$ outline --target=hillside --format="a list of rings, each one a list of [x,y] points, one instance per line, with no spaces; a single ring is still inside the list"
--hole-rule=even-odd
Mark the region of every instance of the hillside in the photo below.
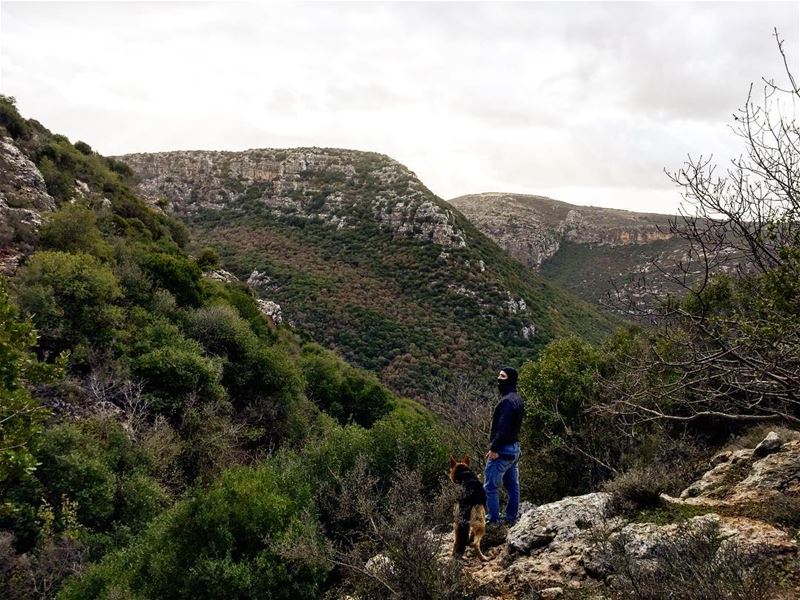
[[[512,194],[487,193],[457,197],[448,202],[457,208],[481,230],[522,263],[589,302],[603,304],[614,287],[613,282],[624,288],[642,274],[653,274],[652,262],[656,260],[665,264],[672,264],[684,257],[687,244],[669,233],[669,216],[605,208],[578,206],[540,196]]]
[[[288,150],[251,150],[243,152],[174,152],[120,156],[137,174],[139,192],[153,203],[182,218],[200,243],[212,246],[221,254],[223,266],[244,280],[250,280],[265,299],[280,304],[284,318],[322,344],[339,350],[347,360],[380,373],[383,381],[401,393],[417,395],[457,372],[488,374],[504,361],[518,363],[532,356],[552,338],[572,333],[597,342],[613,328],[612,320],[514,261],[458,212],[430,192],[406,167],[381,154],[335,149],[308,148]]]
[[[217,267],[207,254],[193,259],[185,226],[146,203],[132,190],[130,168],[19,114],[12,98],[0,96],[0,245],[4,274],[0,279],[0,543],[0,597],[15,600],[108,597],[166,598],[234,597],[311,598],[325,596],[329,567],[283,555],[278,544],[300,538],[315,546],[342,526],[328,508],[342,474],[359,457],[385,491],[392,468],[424,468],[427,481],[435,482],[447,455],[437,423],[420,405],[392,394],[372,373],[357,369],[285,326],[269,304],[258,301],[252,287]]]

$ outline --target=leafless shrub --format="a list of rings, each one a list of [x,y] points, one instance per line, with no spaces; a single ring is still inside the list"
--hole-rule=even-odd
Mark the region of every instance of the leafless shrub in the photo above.
[[[0,596],[9,600],[45,600],[54,598],[66,578],[80,572],[85,562],[85,552],[80,542],[69,536],[52,537],[42,541],[33,551],[22,554],[16,554],[13,544],[14,540],[13,534],[6,532],[0,532]]]
[[[328,539],[323,558],[343,575],[342,594],[349,593],[361,598],[452,600],[471,597],[460,564],[449,556],[449,548],[444,539],[452,527],[453,509],[461,490],[448,482],[443,482],[442,491],[433,499],[426,498],[419,471],[402,468],[398,471],[388,492],[382,496],[377,478],[370,473],[364,460],[359,460],[354,468],[339,477],[336,485],[319,500],[326,515],[333,518],[338,530],[347,532],[347,536],[338,536],[335,541]],[[313,544],[306,544],[300,555],[313,551]]]
[[[459,374],[451,380],[438,384],[427,398],[427,406],[436,413],[449,428],[455,440],[453,453],[468,453],[476,470],[482,472],[485,462],[485,455],[488,445],[493,409],[497,400],[495,388],[482,380],[462,374]]]
[[[684,191],[685,208],[671,225],[670,232],[686,241],[690,249],[678,263],[652,267],[679,292],[665,294],[662,287],[650,288],[645,280],[639,293],[627,299],[633,315],[643,306],[657,306],[639,315],[652,323],[659,342],[642,352],[628,356],[621,380],[609,382],[615,392],[603,408],[631,422],[665,421],[688,422],[709,418],[741,423],[777,421],[800,425],[800,321],[797,317],[797,281],[800,276],[797,248],[800,244],[800,130],[796,118],[796,106],[800,93],[786,59],[781,38],[774,32],[789,84],[785,86],[766,79],[759,97],[751,84],[744,107],[735,114],[732,129],[744,142],[743,155],[731,161],[723,174],[710,157],[691,158],[669,177]],[[737,284],[728,289],[715,275],[725,273]],[[777,272],[782,275],[767,285],[760,284],[765,276]],[[771,294],[776,298],[773,303],[761,301]],[[643,301],[649,292],[652,301]]]

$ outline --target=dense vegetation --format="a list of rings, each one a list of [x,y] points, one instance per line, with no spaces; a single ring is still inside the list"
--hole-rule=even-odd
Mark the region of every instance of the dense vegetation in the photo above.
[[[370,374],[350,366],[320,346],[302,343],[288,328],[275,326],[260,310],[249,287],[203,278],[202,269],[216,262],[212,251],[189,257],[186,228],[145,204],[130,189],[128,168],[19,116],[10,98],[0,102],[4,132],[38,166],[57,205],[34,237],[13,241],[32,252],[0,292],[0,419],[0,595],[10,598],[53,597],[69,577],[95,564],[61,591],[63,597],[87,598],[114,595],[145,597],[313,597],[337,581],[331,562],[310,555],[306,561],[284,558],[282,551],[296,541],[326,549],[324,534],[341,537],[341,524],[322,500],[352,493],[341,488],[339,477],[368,455],[368,471],[377,476],[376,500],[390,488],[392,473],[403,467],[419,470],[429,482],[437,482],[446,458],[439,428],[418,404],[394,396]]]
[[[144,189],[161,196],[186,220],[196,239],[217,249],[223,266],[245,280],[256,270],[265,282],[259,292],[282,305],[284,317],[324,347],[336,348],[350,363],[380,374],[381,380],[396,391],[418,398],[430,392],[438,382],[450,380],[461,372],[476,372],[488,378],[499,364],[531,358],[551,339],[573,333],[596,343],[613,330],[614,320],[524,268],[458,213],[424,187],[410,171],[383,155],[334,149],[262,150],[241,153],[172,153],[121,157],[136,168]],[[446,213],[449,225],[464,238],[466,245],[439,243],[415,233]],[[390,214],[404,229],[388,226],[380,214]],[[296,175],[287,174],[306,153],[310,154]],[[416,211],[425,203],[440,213],[420,215]],[[251,173],[267,171],[271,173],[256,181]]]

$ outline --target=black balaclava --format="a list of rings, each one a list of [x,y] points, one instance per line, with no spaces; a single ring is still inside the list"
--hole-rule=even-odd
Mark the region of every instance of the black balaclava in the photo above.
[[[501,372],[506,372],[507,378],[505,379],[497,378],[498,387],[501,395],[505,395],[511,392],[515,392],[517,387],[518,373],[513,367],[502,367]]]

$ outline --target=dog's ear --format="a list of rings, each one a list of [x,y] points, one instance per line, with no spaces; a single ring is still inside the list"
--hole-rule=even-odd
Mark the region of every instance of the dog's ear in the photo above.
[[[466,465],[468,466],[470,463],[470,459],[468,454],[465,454],[462,462]]]
[[[450,468],[453,468],[457,463],[456,459],[451,455],[450,458]]]

